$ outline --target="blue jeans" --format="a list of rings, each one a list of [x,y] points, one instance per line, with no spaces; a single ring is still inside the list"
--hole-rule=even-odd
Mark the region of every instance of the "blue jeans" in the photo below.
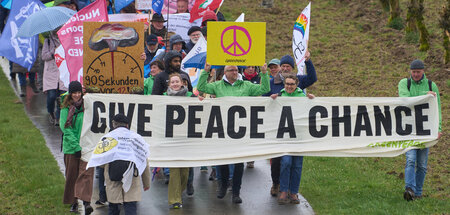
[[[408,187],[412,189],[417,197],[422,195],[422,189],[424,182],[425,177],[427,170],[427,164],[429,148],[424,149],[414,149],[407,152],[406,151],[405,180],[405,189]]]
[[[20,86],[26,86],[26,73],[20,73],[22,72],[18,73],[19,78],[19,82]],[[31,83],[35,83],[35,81],[36,73],[32,72],[27,73],[29,74],[28,79],[29,77],[29,82]]]
[[[233,178],[234,170],[234,164],[229,164],[229,179],[231,180]],[[216,178],[219,179],[221,178],[221,172],[218,170],[221,168],[217,168],[220,166],[214,166],[212,167],[216,169]]]
[[[96,170],[98,174],[98,179],[99,197],[99,201],[104,202],[108,201],[107,200],[106,192],[104,182],[105,184],[104,169],[105,168],[97,167],[96,166]]]
[[[124,212],[125,210],[125,215],[136,215],[137,213],[137,202],[123,202]],[[120,204],[113,203],[109,203],[108,215],[119,215],[120,213],[120,207],[119,209]]]
[[[285,192],[290,191],[291,194],[297,194],[298,192],[301,179],[303,156],[283,156],[281,159],[280,183],[280,190],[281,192]]]
[[[55,111],[55,104],[58,97],[66,91],[61,90],[53,89],[51,90],[47,90],[47,109],[48,113],[55,113],[56,120],[57,119],[59,119],[60,113],[60,106],[58,103],[56,106],[56,114]]]

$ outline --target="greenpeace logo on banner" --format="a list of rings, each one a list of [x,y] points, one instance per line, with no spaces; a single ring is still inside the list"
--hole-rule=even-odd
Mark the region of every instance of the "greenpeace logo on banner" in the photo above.
[[[438,133],[439,117],[436,97],[428,96],[401,98],[340,98],[336,97],[308,99],[304,98],[280,97],[275,100],[265,97],[225,97],[200,101],[196,98],[160,96],[125,95],[109,94],[90,94],[85,97],[85,118],[81,136],[82,150],[91,151],[96,147],[89,144],[97,142],[110,127],[112,117],[119,112],[125,114],[130,121],[130,129],[143,136],[150,145],[150,151],[159,151],[151,155],[152,166],[180,167],[185,166],[215,165],[248,161],[290,155],[331,156],[395,156],[422,144],[428,147],[433,145]],[[207,151],[221,153],[203,153]]]

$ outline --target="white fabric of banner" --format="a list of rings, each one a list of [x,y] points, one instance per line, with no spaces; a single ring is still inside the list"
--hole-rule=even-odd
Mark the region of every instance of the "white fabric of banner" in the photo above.
[[[430,95],[414,97],[320,97],[312,99],[297,97],[279,97],[274,100],[268,97],[225,97],[200,101],[196,98],[186,97],[105,94],[89,94],[84,97],[85,112],[81,138],[84,160],[89,160],[89,156],[99,140],[109,129],[111,117],[120,112],[132,119],[130,129],[142,135],[150,146],[149,166],[168,167],[182,167],[215,165],[244,162],[288,155],[351,157],[376,157],[397,156],[413,148],[430,147],[436,143],[439,121],[437,99]]]

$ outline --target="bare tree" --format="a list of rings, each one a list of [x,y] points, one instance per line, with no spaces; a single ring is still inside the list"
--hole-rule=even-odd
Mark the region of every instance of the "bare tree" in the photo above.
[[[441,13],[441,17],[439,23],[440,26],[443,30],[443,44],[445,52],[444,55],[444,62],[445,64],[449,64],[450,62],[450,0],[447,0],[447,4],[443,7],[443,11]]]
[[[400,30],[401,29],[403,29],[403,22],[400,16],[401,12],[401,10],[399,0],[389,0],[389,6],[390,16],[389,16],[387,25],[392,28]]]
[[[389,0],[380,0],[380,2],[382,6],[383,10],[385,10],[387,12],[391,11],[390,10]]]

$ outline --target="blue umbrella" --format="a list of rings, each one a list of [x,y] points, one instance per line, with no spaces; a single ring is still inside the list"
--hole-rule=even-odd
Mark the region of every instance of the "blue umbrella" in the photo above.
[[[7,9],[11,9],[12,0],[3,0],[1,3],[2,6]]]
[[[34,13],[27,18],[18,30],[17,37],[30,37],[43,32],[51,31],[64,24],[76,13],[76,11],[63,7],[54,7],[46,8]]]
[[[205,65],[206,61],[206,52],[202,52],[198,54],[187,60],[184,64],[184,68],[194,68],[203,69]]]

